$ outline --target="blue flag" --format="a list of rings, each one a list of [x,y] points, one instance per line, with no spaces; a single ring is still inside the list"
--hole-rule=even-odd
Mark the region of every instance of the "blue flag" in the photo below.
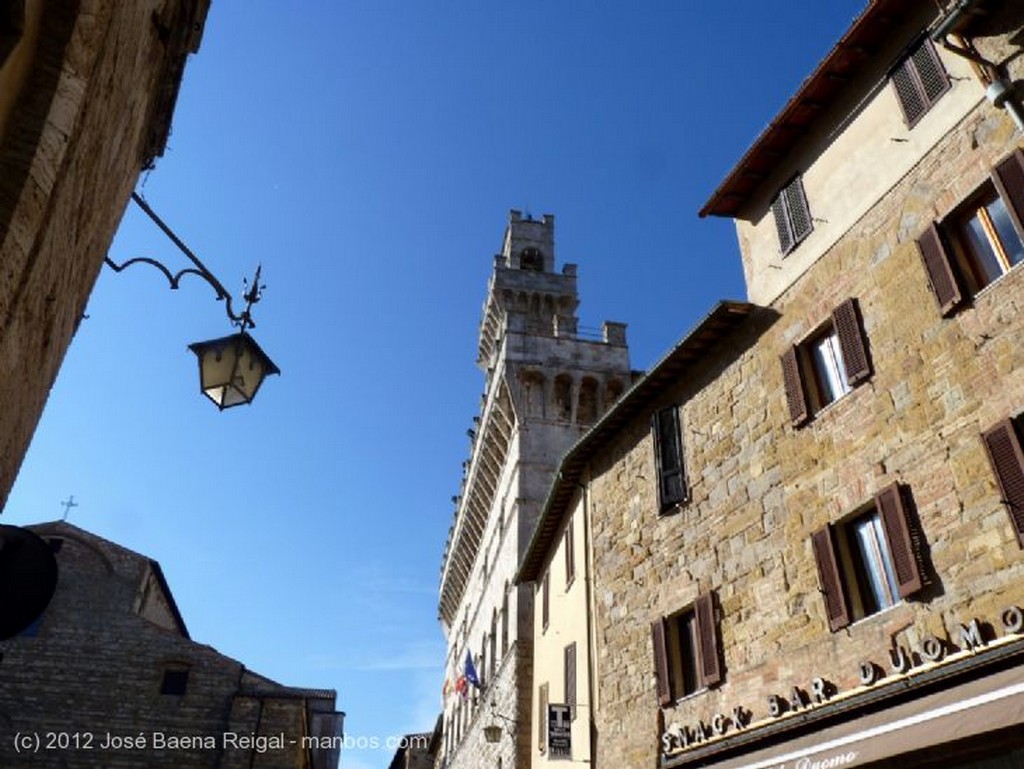
[[[464,674],[467,681],[479,690],[482,687],[470,653],[467,648]]]

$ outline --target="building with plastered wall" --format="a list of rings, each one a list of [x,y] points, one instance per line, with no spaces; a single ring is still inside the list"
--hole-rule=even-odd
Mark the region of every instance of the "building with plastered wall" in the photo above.
[[[209,0],[142,0],[127,3],[110,0],[25,0],[5,3],[0,11],[0,265],[0,420],[0,508],[6,500],[66,350],[82,316],[89,295],[139,174],[163,153],[187,56],[198,49]]]
[[[735,219],[750,303],[722,303],[634,386],[564,459],[519,576],[540,594],[544,574],[561,572],[566,529],[582,520],[590,583],[587,657],[592,764],[619,767],[998,767],[1024,764],[1024,452],[1020,449],[1024,408],[1024,161],[1020,123],[1024,14],[1021,5],[967,0],[950,4],[873,0],[727,176],[701,212]],[[559,670],[546,674],[561,689]],[[534,650],[545,642],[537,625]],[[532,700],[542,696],[538,674]]]
[[[499,765],[507,769],[528,766],[533,606],[531,591],[511,584],[519,561],[533,533],[541,505],[562,455],[607,409],[629,385],[630,373],[624,324],[605,322],[598,338],[591,338],[579,328],[576,265],[570,264],[555,272],[554,216],[545,215],[539,221],[512,210],[489,285],[480,328],[477,361],[486,378],[480,413],[470,431],[471,447],[441,568],[439,616],[447,641],[446,675],[450,683],[464,676],[467,655],[473,660],[482,688],[469,686],[466,698],[452,690],[445,699],[441,761],[450,769]],[[502,738],[493,744],[485,739],[484,726],[501,725]]]

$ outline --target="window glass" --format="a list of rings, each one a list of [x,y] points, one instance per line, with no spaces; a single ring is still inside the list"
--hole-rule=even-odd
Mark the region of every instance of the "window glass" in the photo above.
[[[982,213],[983,209],[979,209],[979,211],[967,221],[964,231],[967,237],[967,243],[971,254],[974,258],[974,264],[978,273],[979,282],[981,286],[987,285],[1002,274],[998,256],[988,235]]]
[[[846,371],[838,336],[833,329],[822,336],[811,342],[809,346],[822,407],[829,404],[852,390],[847,382]]]
[[[997,197],[986,209],[993,224],[996,235],[1006,256],[1009,268],[1019,263],[1024,259],[1024,244],[1013,225],[1010,215],[1003,200]]]
[[[959,233],[969,274],[973,276],[977,291],[996,280],[1024,259],[1024,244],[1013,223],[1005,203],[991,187],[980,200],[972,204],[964,213],[960,221]]]
[[[675,641],[672,645],[673,653],[673,687],[675,695],[679,697],[691,694],[697,690],[698,673],[697,654],[698,645],[695,613],[690,610],[681,613],[673,619],[670,636]]]
[[[850,523],[851,546],[859,579],[864,617],[893,605],[897,602],[898,590],[896,580],[879,516],[876,511]]]

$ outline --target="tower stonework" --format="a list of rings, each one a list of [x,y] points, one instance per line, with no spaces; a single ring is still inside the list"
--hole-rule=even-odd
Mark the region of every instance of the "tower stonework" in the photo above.
[[[448,769],[466,769],[499,765],[506,769],[529,766],[533,604],[531,587],[512,585],[519,562],[529,543],[540,511],[562,456],[628,388],[631,376],[624,324],[605,322],[599,332],[588,334],[579,326],[576,264],[555,268],[554,216],[544,215],[539,221],[512,210],[499,254],[495,258],[480,326],[477,362],[486,376],[480,411],[470,431],[470,458],[463,466],[462,484],[441,567],[439,616],[447,642],[443,753]],[[467,698],[453,689],[464,672],[468,653],[480,678],[480,690],[469,684]],[[501,740],[488,743],[483,733],[486,726],[501,727]]]

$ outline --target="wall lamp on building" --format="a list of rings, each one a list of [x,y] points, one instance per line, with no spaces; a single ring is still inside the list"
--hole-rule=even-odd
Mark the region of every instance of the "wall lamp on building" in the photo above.
[[[281,372],[248,333],[255,325],[251,314],[253,306],[260,300],[264,285],[260,284],[261,266],[257,267],[253,280],[243,297],[246,306],[239,314],[234,311],[232,296],[222,284],[137,193],[132,192],[132,199],[195,266],[174,273],[159,261],[148,257],[132,258],[119,265],[106,256],[105,261],[116,273],[136,263],[150,264],[160,270],[169,281],[171,289],[177,289],[184,275],[195,275],[206,281],[216,292],[218,300],[224,301],[228,319],[240,330],[232,335],[188,345],[198,358],[201,391],[222,410],[252,401],[266,376]]]
[[[515,733],[516,721],[498,712],[492,702],[491,711],[492,718],[500,719],[506,723],[504,728],[500,725],[493,723],[483,727],[484,736],[487,743],[497,743],[501,741],[503,732],[507,730],[509,736],[515,738]]]

